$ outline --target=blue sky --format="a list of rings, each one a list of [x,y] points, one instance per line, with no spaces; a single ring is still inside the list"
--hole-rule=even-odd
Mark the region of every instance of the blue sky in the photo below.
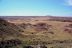
[[[72,16],[72,0],[0,0],[0,16],[44,16],[48,15],[57,16]]]

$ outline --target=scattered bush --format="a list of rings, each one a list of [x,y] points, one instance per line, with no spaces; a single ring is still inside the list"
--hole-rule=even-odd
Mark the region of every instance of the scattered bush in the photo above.
[[[23,48],[34,48],[31,46],[23,46]]]
[[[0,48],[9,48],[22,44],[20,40],[16,39],[14,40],[8,40],[0,41]]]

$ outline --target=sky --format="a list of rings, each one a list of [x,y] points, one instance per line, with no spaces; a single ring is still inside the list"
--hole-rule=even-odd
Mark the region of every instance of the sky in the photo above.
[[[72,16],[72,0],[0,0],[0,16],[48,16],[46,15],[55,16]]]

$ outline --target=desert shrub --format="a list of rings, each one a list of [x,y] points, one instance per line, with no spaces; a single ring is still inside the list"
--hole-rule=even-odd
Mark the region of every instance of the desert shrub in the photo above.
[[[50,31],[47,33],[54,34],[54,32]]]
[[[23,48],[34,48],[31,46],[23,46]]]
[[[70,25],[66,25],[64,31],[66,31],[68,33],[72,34],[72,24],[68,24]]]
[[[52,21],[56,21],[65,22],[72,22],[72,19],[62,18],[52,18],[48,20]]]
[[[35,33],[30,33],[33,34]]]
[[[36,30],[40,31],[45,30],[47,30],[52,26],[45,23],[38,23],[33,26],[37,29]]]
[[[19,32],[25,32],[23,30],[19,30]]]
[[[27,23],[23,23],[19,25],[21,27],[25,29],[33,26],[31,25],[33,24]]]
[[[5,26],[7,26],[7,24],[2,24]]]
[[[72,28],[72,24],[69,24],[68,27]]]
[[[39,47],[41,48],[48,48],[44,45],[43,45],[41,46]]]
[[[72,29],[67,28],[63,30],[66,31],[66,32],[71,34],[72,33]]]
[[[25,45],[29,45],[32,44],[32,41],[28,40],[29,41],[23,41],[24,46]]]
[[[10,48],[21,44],[21,41],[17,39],[15,40],[8,40],[0,41],[0,48]]]
[[[36,20],[34,21],[38,21],[40,20]]]
[[[59,46],[55,45],[57,46],[49,47],[52,48],[67,48],[64,46]]]
[[[68,31],[70,29],[64,29],[64,31]]]

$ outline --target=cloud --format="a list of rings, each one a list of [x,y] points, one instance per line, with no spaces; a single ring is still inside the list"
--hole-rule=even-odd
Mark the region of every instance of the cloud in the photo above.
[[[72,6],[72,0],[65,0],[66,5],[71,6]]]

